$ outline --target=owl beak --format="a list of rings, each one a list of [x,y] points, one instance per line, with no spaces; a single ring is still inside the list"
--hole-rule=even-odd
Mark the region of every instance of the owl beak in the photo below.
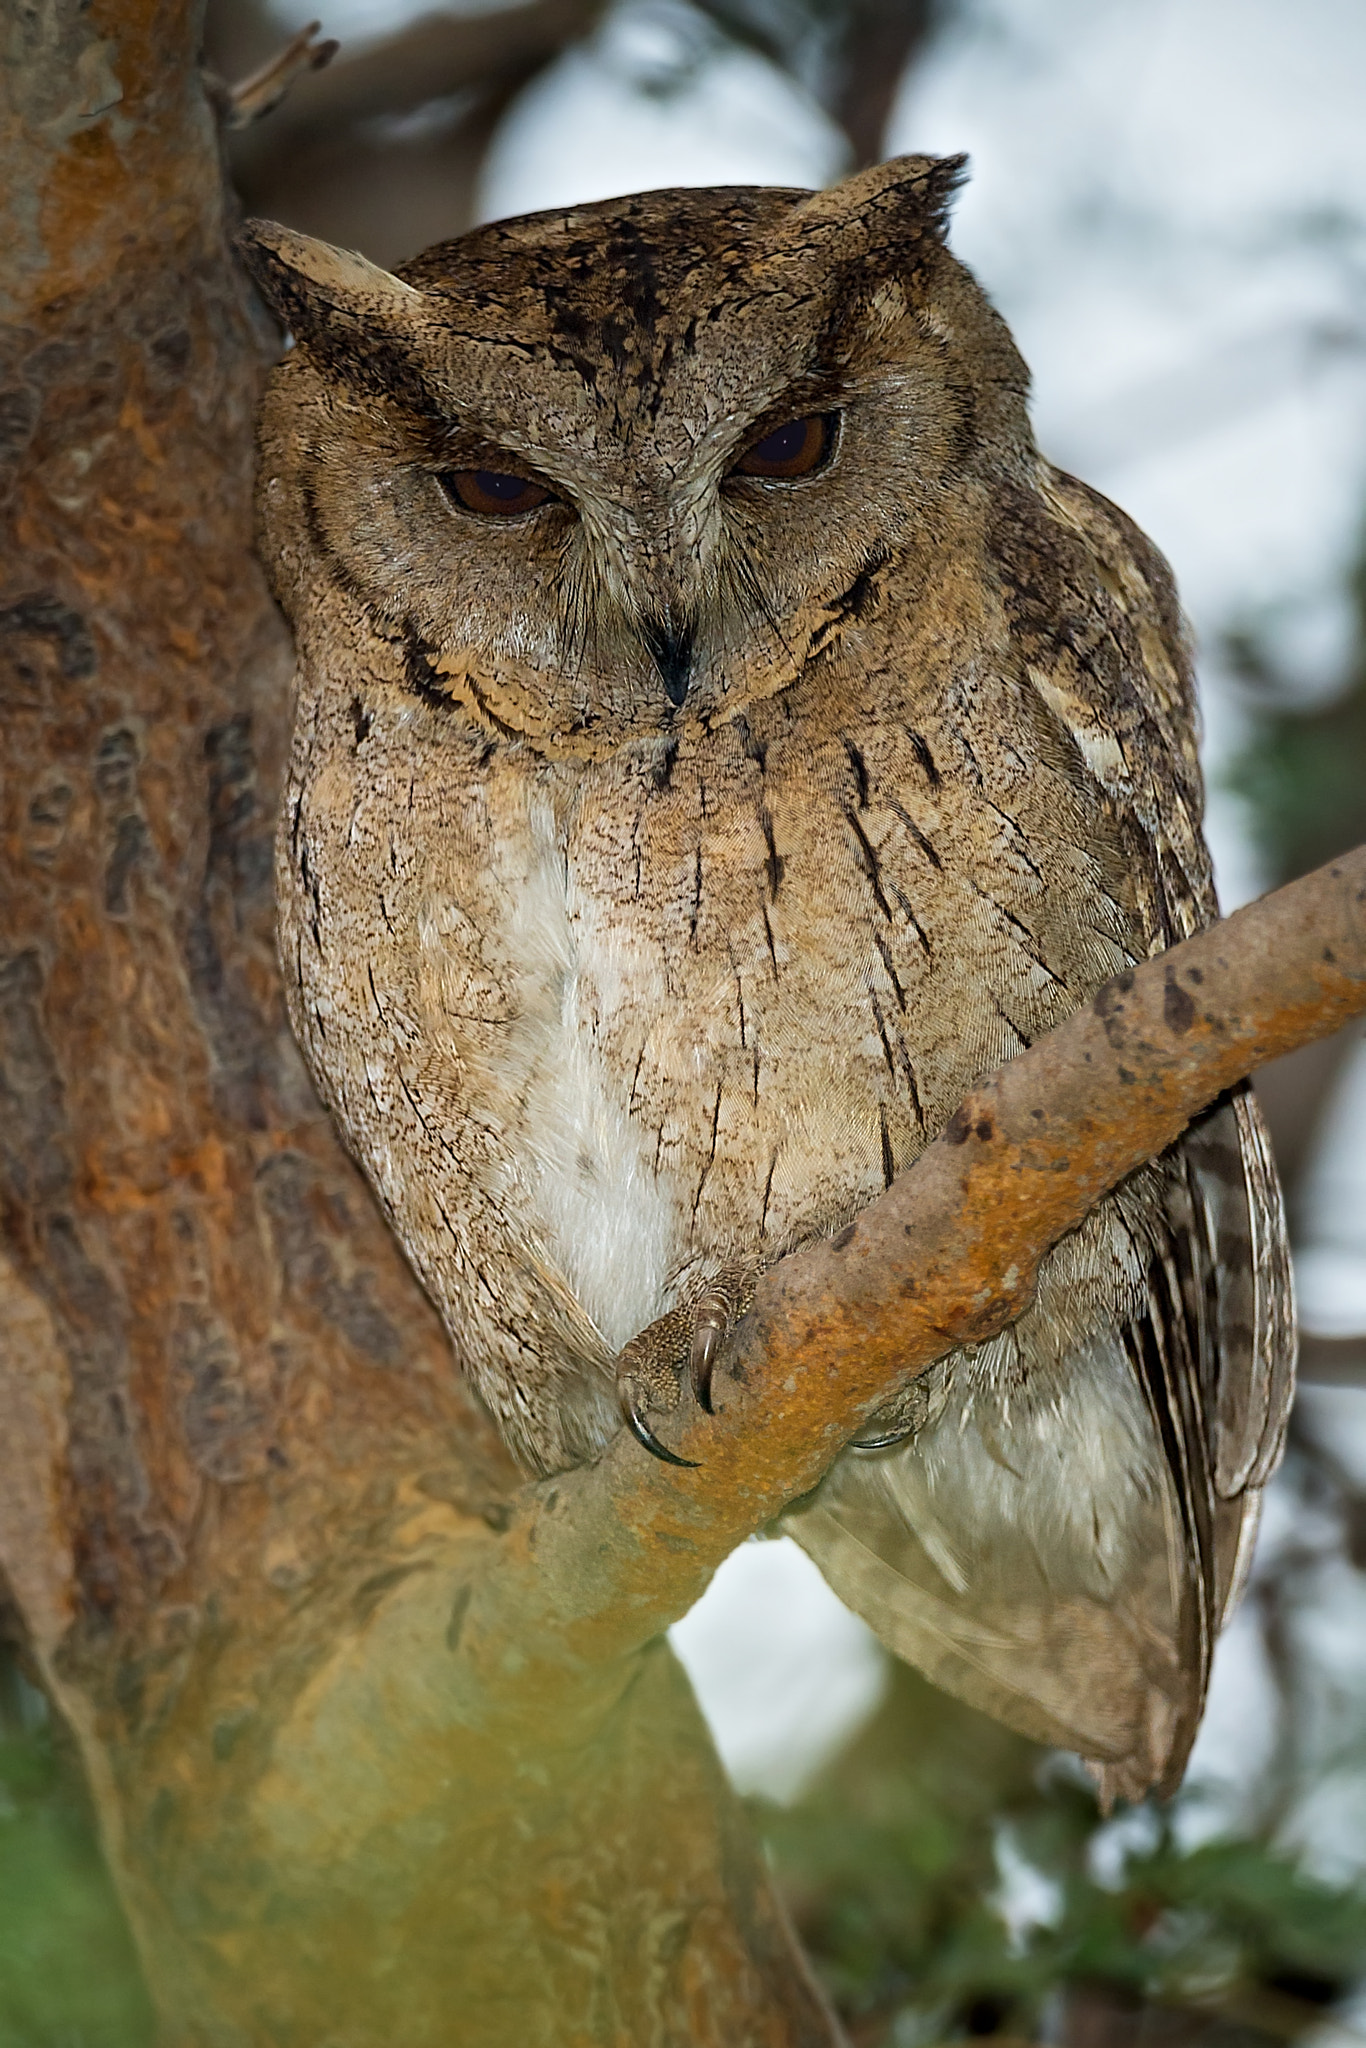
[[[646,619],[641,622],[641,634],[659,672],[667,698],[672,706],[679,709],[683,705],[689,687],[695,636],[692,626],[679,627],[655,619]]]

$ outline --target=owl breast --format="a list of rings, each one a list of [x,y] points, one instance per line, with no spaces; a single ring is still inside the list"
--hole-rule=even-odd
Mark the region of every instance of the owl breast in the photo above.
[[[1147,945],[1121,830],[1046,705],[1023,681],[993,674],[904,691],[863,664],[843,688],[791,693],[726,724],[620,750],[601,763],[543,763],[406,704],[376,712],[368,726],[303,717],[281,859],[306,861],[304,888],[284,891],[286,955],[297,970],[296,1029],[473,1374],[516,1436],[518,1388],[529,1413],[589,1388],[587,1432],[605,1428],[599,1396],[612,1355],[696,1277],[734,1255],[766,1259],[849,1218],[929,1142],[977,1075],[1015,1053]]]
[[[767,1256],[848,1219],[941,1129],[968,1084],[1067,1013],[1084,992],[1142,950],[1116,831],[1058,744],[1042,766],[1020,726],[1048,715],[1028,693],[999,680],[976,693],[975,719],[1018,740],[975,749],[951,701],[929,716],[923,691],[899,721],[884,701],[862,719],[846,694],[844,719],[822,734],[816,707],[790,702],[649,758],[624,756],[588,778],[565,823],[565,899],[574,958],[574,1030],[635,1134],[646,1177],[669,1192],[675,1262],[762,1249]]]

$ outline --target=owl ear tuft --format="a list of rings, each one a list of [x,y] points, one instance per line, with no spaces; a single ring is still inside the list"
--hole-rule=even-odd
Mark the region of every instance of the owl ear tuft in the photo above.
[[[862,170],[828,189],[812,195],[795,207],[790,230],[802,239],[852,239],[870,249],[930,238],[944,242],[953,201],[967,174],[968,157],[960,154],[941,158],[908,154]]]
[[[422,309],[424,294],[361,256],[267,220],[247,220],[239,232],[236,247],[267,304],[296,341],[320,365],[424,413],[433,409],[433,400],[412,348],[413,315]]]
[[[247,220],[238,235],[238,248],[266,302],[296,339],[308,339],[338,316],[374,320],[421,298],[421,294],[357,252],[343,250],[268,220]]]

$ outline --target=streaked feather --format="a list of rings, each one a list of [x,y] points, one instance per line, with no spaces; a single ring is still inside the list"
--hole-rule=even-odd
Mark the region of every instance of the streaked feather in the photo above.
[[[1279,1458],[1294,1381],[1295,1325],[1287,1240],[1279,1185],[1256,1103],[1246,1084],[1203,1114],[1161,1160],[1140,1171],[1096,1213],[1128,1244],[1129,1313],[1060,1357],[1049,1343],[1051,1291],[1056,1325],[1072,1278],[1104,1258],[1098,1226],[1064,1241],[1045,1264],[1040,1305],[1013,1330],[1013,1373],[987,1348],[952,1355],[907,1407],[922,1423],[907,1443],[875,1457],[842,1459],[817,1494],[784,1523],[848,1604],[896,1651],[945,1688],[1039,1740],[1075,1749],[1090,1761],[1105,1804],[1178,1785],[1203,1711],[1214,1642],[1245,1582],[1264,1485]],[[1132,650],[1117,691],[1114,668],[1079,655],[1075,631],[1032,659],[1029,679],[1109,798],[1138,825],[1148,848],[1152,952],[1211,921],[1217,909],[1202,835],[1191,661],[1164,564],[1123,514],[1086,487],[1043,466],[1040,494],[1095,567],[1096,587],[1084,594],[1098,616],[1119,614]],[[1056,1461],[1021,1460],[1012,1501],[1000,1475],[1021,1440],[1021,1407],[1049,1416]],[[956,1491],[931,1485],[938,1442],[946,1428],[959,1434]],[[1090,1501],[1094,1526],[1064,1508]],[[1115,1559],[1108,1583],[1095,1565]]]

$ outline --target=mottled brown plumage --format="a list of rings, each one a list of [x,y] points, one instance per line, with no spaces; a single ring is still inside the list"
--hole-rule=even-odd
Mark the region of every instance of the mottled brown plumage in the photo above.
[[[616,1356],[661,1316],[671,1320],[627,1356],[637,1397],[668,1403],[697,1318],[713,1328],[758,1265],[844,1223],[940,1130],[969,1084],[1073,1010],[1105,979],[1212,917],[1188,649],[1166,565],[1120,511],[1037,456],[1026,416],[1027,375],[1005,327],[943,239],[957,164],[908,158],[816,195],[762,190],[657,193],[481,229],[390,276],[283,229],[257,224],[249,256],[298,345],[272,380],[262,431],[262,543],[299,646],[297,733],[279,845],[281,943],[296,1030],[322,1090],[447,1324],[455,1351],[519,1456],[543,1473],[590,1458],[619,1426]],[[1046,1261],[1036,1305],[1002,1338],[946,1360],[888,1416],[889,1449],[846,1455],[786,1525],[885,1640],[945,1685],[1042,1739],[1078,1747],[1121,1795],[1179,1777],[1283,1423],[1291,1370],[1289,1286],[1278,1191],[1250,1098],[1238,1095],[1115,1193]],[[748,448],[802,419],[824,458],[794,476],[736,472]],[[490,472],[521,511],[484,510]]]

